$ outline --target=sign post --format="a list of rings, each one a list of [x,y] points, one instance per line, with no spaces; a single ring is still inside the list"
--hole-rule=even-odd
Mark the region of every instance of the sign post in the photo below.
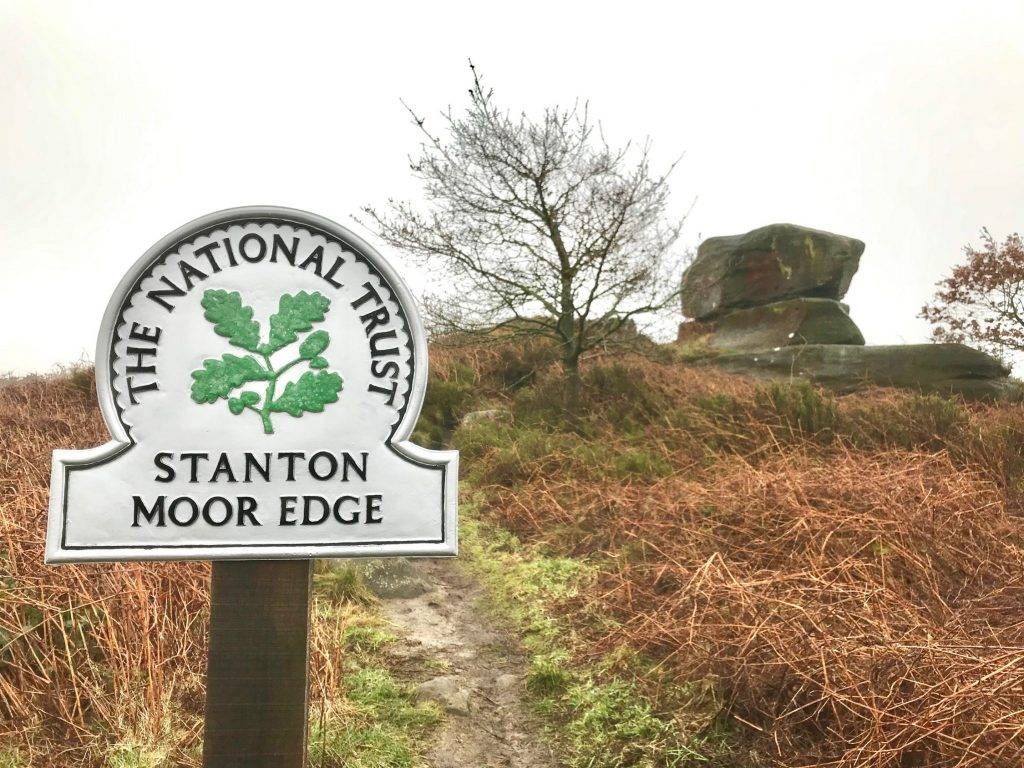
[[[203,760],[205,768],[302,768],[306,752],[307,658],[312,560],[294,561],[222,561],[213,563]]]
[[[163,238],[133,265],[115,291],[102,322],[96,356],[98,398],[112,441],[95,449],[54,452],[46,550],[47,562],[213,559],[205,766],[302,766],[306,741],[308,627],[312,559],[325,557],[454,556],[457,552],[457,452],[424,450],[408,441],[423,401],[427,371],[426,339],[416,306],[403,282],[380,254],[353,233],[322,217],[291,209],[257,207],[226,210],[198,219]]]

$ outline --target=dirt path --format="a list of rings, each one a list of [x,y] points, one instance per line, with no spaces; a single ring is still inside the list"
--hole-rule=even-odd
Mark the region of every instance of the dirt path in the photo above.
[[[416,596],[385,598],[384,611],[403,641],[398,652],[415,656],[437,670],[437,676],[419,686],[419,695],[436,701],[448,712],[437,741],[428,756],[432,768],[554,768],[557,764],[536,720],[525,701],[525,662],[511,638],[487,617],[482,609],[483,590],[451,560],[421,560],[412,562],[412,573],[428,590]]]

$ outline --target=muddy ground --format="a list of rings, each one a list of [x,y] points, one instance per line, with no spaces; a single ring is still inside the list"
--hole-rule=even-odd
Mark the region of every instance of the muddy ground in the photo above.
[[[526,662],[513,637],[487,613],[485,591],[452,560],[417,560],[406,562],[406,570],[377,592],[383,599],[383,610],[400,639],[393,652],[414,659],[437,674],[418,686],[418,696],[436,701],[446,712],[446,718],[427,756],[431,768],[553,768],[558,764],[541,725],[526,701]]]

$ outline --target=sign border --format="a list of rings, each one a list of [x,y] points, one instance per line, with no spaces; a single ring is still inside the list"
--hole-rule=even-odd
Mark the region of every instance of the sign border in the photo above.
[[[84,450],[57,449],[53,452],[45,554],[46,563],[152,560],[303,559],[327,557],[452,556],[458,555],[457,526],[458,451],[427,450],[408,441],[421,410],[427,379],[427,338],[416,304],[404,281],[372,246],[356,234],[330,219],[301,210],[274,206],[244,206],[218,211],[198,218],[170,232],[146,251],[120,280],[107,305],[100,328],[96,354],[96,389],[102,416],[112,439],[104,445]],[[412,376],[405,404],[384,445],[405,461],[442,471],[440,534],[438,539],[378,542],[274,544],[255,543],[202,545],[186,544],[128,545],[66,545],[65,540],[67,489],[70,472],[108,462],[136,445],[123,421],[112,389],[112,351],[119,318],[137,283],[158,260],[181,241],[229,224],[260,219],[294,224],[334,238],[370,264],[393,292],[407,322],[412,355]]]

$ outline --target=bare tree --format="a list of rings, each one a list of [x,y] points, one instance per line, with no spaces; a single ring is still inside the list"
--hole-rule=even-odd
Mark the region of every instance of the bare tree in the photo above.
[[[450,108],[442,114],[445,137],[435,135],[412,109],[407,108],[424,137],[418,156],[410,159],[411,169],[424,188],[426,205],[390,200],[385,211],[364,207],[368,225],[386,242],[424,263],[442,291],[427,303],[434,329],[442,333],[492,334],[497,327],[510,333],[548,336],[557,343],[567,377],[578,382],[580,356],[620,335],[628,323],[676,302],[682,260],[672,254],[684,219],[666,219],[669,167],[664,175],[653,175],[649,165],[650,144],[611,148],[585,106],[547,108],[539,119],[513,115],[499,106],[470,62],[473,79],[468,109],[458,116]]]

